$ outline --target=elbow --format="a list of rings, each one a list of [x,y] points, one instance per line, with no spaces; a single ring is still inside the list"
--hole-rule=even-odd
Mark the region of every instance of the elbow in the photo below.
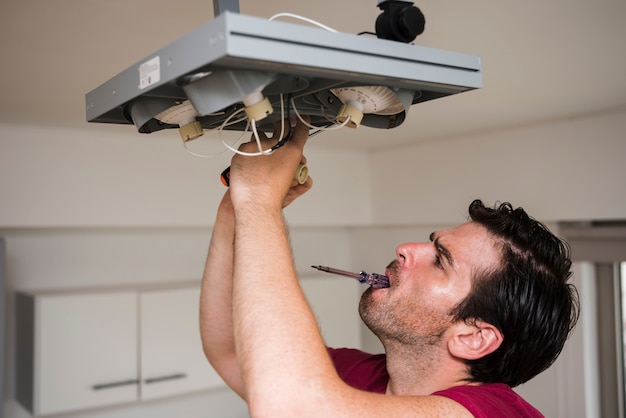
[[[209,348],[203,347],[205,356],[212,367],[227,385],[238,395],[245,400],[245,395],[237,358],[233,351],[225,350],[217,350],[213,348]]]
[[[221,364],[227,364],[236,363],[236,356],[234,344],[228,339],[220,339],[206,331],[201,329],[201,344],[204,355],[210,364],[218,371]]]

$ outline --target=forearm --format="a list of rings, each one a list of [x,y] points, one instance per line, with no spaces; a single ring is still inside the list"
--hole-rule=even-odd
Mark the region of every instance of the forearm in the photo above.
[[[337,416],[328,401],[342,384],[331,362],[313,314],[303,294],[296,276],[287,230],[281,208],[310,188],[312,183],[310,178],[302,185],[294,184],[293,176],[299,163],[304,163],[303,148],[309,131],[305,124],[296,124],[288,142],[272,154],[256,157],[235,156],[231,162],[231,194],[235,216],[235,251],[233,285],[233,314],[236,350],[252,417],[276,417]],[[252,152],[256,144],[242,144],[242,151]]]
[[[210,244],[201,288],[200,309],[200,330],[204,351],[209,361],[227,383],[238,393],[243,397],[243,387],[235,353],[232,313],[232,292],[234,229],[234,215],[228,192],[220,204]]]
[[[289,241],[282,213],[278,208],[270,209],[252,206],[248,206],[237,212],[236,223],[233,308],[238,356],[247,392],[247,399],[252,411],[259,407],[263,412],[276,413],[265,409],[277,405],[272,399],[288,398],[297,399],[303,388],[309,389],[313,386],[320,390],[313,391],[322,398],[323,390],[330,389],[322,386],[336,373],[324,346],[317,324],[299,285],[292,259]]]

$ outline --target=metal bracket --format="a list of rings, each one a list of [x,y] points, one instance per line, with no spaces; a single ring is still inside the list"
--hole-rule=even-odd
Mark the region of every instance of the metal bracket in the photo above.
[[[214,17],[216,17],[222,13],[228,11],[236,13],[240,13],[239,4],[239,0],[213,0],[214,10]]]

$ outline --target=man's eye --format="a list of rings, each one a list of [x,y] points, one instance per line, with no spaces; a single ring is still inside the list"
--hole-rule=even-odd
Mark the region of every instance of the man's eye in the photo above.
[[[441,258],[440,255],[436,255],[435,258],[435,266],[437,266],[439,268],[443,268],[443,266],[441,262]]]

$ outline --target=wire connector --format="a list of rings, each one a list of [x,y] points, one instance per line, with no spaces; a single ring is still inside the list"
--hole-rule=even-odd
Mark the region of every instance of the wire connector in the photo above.
[[[273,108],[268,98],[263,96],[261,92],[255,92],[243,100],[245,107],[245,112],[248,118],[248,119],[258,121],[263,119],[273,113]]]
[[[193,122],[183,125],[179,127],[179,131],[180,135],[184,142],[190,141],[195,139],[203,135],[203,127],[199,121],[193,121]]]

